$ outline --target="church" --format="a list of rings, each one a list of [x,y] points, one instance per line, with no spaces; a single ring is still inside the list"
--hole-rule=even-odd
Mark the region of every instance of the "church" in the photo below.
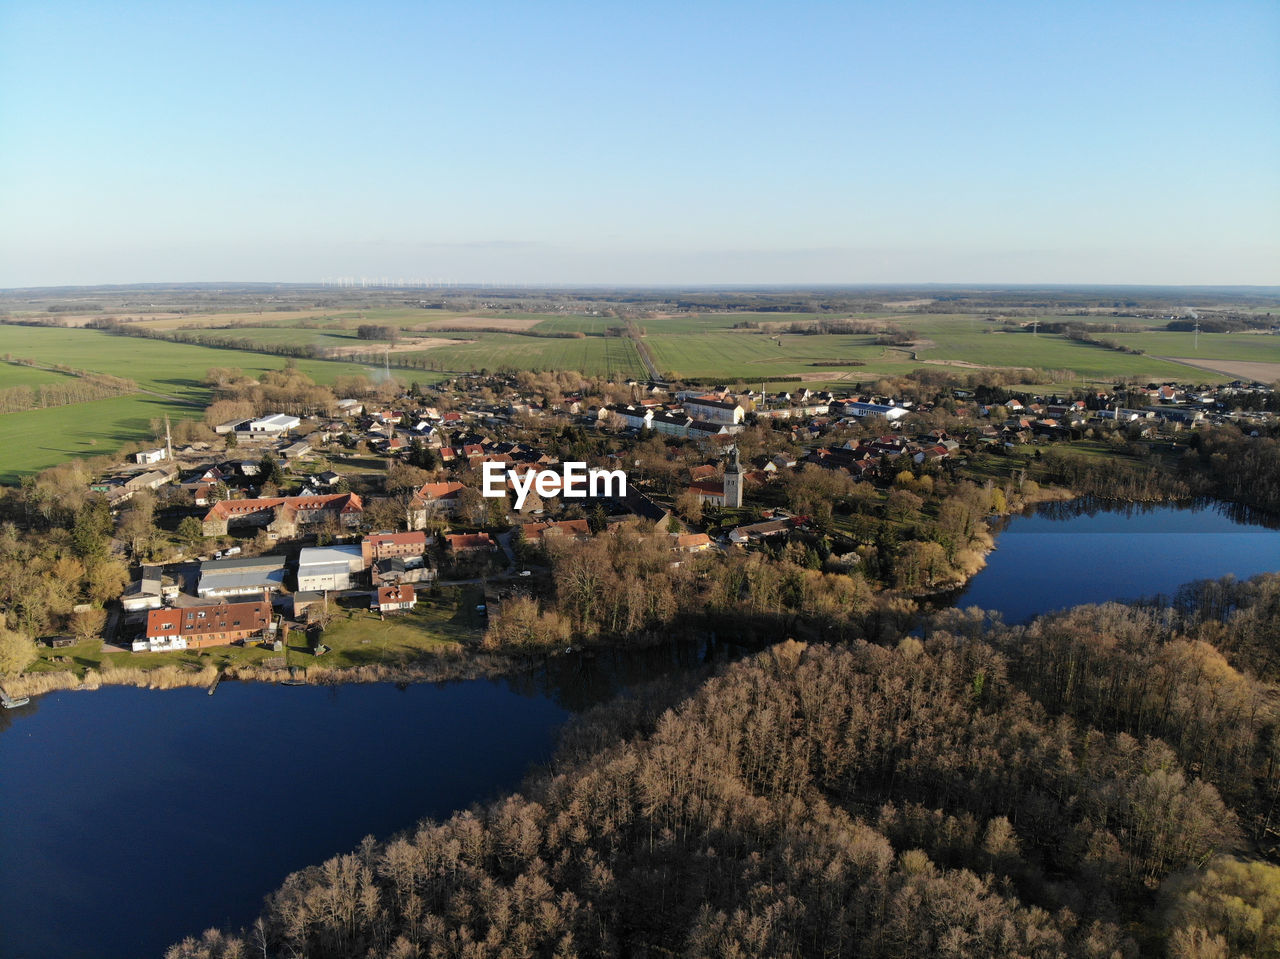
[[[731,459],[725,469],[722,482],[708,480],[691,483],[689,489],[697,494],[703,504],[722,507],[739,508],[743,505],[743,473],[739,459],[738,448],[734,446],[731,452]]]

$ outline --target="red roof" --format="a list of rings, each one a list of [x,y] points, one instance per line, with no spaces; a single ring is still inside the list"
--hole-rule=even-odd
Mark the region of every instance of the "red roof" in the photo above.
[[[451,534],[446,537],[450,550],[461,551],[486,549],[491,550],[495,548],[495,543],[486,532],[468,534]]]
[[[464,484],[456,481],[448,481],[444,482],[427,483],[417,491],[416,498],[427,502],[443,499],[456,499],[458,492],[464,488]]]
[[[198,637],[206,634],[262,630],[271,620],[271,604],[264,598],[256,601],[181,608],[168,608],[149,611],[147,619],[146,636],[153,637],[171,635],[180,635],[184,637]]]
[[[278,497],[221,501],[215,504],[204,517],[205,521],[228,518],[283,507],[288,509],[305,511],[338,510],[343,513],[362,512],[363,508],[359,495],[354,493],[340,493],[327,495],[294,497]]]
[[[426,535],[422,530],[412,532],[370,534],[365,537],[365,541],[375,546],[390,545],[422,545],[425,549]]]
[[[407,603],[412,602],[415,598],[415,593],[411,584],[402,584],[394,586],[385,586],[377,589],[377,602],[379,606]]]

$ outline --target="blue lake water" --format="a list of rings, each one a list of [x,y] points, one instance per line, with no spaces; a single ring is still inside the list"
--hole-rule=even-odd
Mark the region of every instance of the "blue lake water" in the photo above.
[[[516,789],[531,765],[550,759],[558,731],[571,714],[613,697],[622,687],[696,665],[707,651],[685,646],[552,659],[527,672],[504,679],[398,686],[389,683],[322,687],[223,682],[212,697],[203,689],[156,691],[124,687],[49,694],[15,710],[0,710],[0,956],[4,959],[132,959],[162,956],[167,945],[210,927],[241,928],[258,916],[265,895],[279,886],[288,873],[350,850],[367,834],[384,839],[426,817],[437,818]]]
[[[318,687],[223,683],[212,698],[202,689],[151,691],[120,687],[52,694],[0,715],[0,958],[160,957],[168,944],[212,926],[237,928],[253,921],[265,896],[290,872],[352,849],[367,834],[383,839],[427,816],[437,818],[516,788],[530,765],[550,758],[557,730],[571,714],[609,698],[624,686],[696,665],[705,653],[689,644],[634,653],[602,652],[597,658],[559,657],[517,678],[399,687],[389,684]],[[986,567],[957,598],[958,605],[998,609],[1009,622],[1073,604],[1171,593],[1188,580],[1280,570],[1280,533],[1244,522],[1224,508],[1138,508],[1088,512],[1071,505],[1053,504],[1007,522]]]
[[[998,610],[1009,623],[1021,622],[1034,615],[1081,604],[1144,598],[1160,594],[1170,596],[1182,583],[1231,575],[1242,578],[1280,570],[1280,532],[1246,520],[1238,510],[1224,504],[1091,507],[1073,504],[1044,504],[1028,515],[1014,516],[998,534],[997,547],[987,558],[987,564],[954,599],[955,606]]]

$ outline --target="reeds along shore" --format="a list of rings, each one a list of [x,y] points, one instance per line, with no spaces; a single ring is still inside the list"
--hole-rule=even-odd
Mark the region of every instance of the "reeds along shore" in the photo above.
[[[289,669],[270,669],[258,667],[230,667],[221,670],[210,665],[200,669],[185,668],[176,664],[146,670],[128,667],[103,670],[88,669],[82,678],[67,670],[34,673],[6,679],[4,685],[9,695],[15,698],[35,696],[65,690],[94,690],[106,685],[125,685],[157,690],[190,687],[209,688],[220,675],[223,680],[253,681],[273,683],[288,680],[300,680],[311,685],[334,685],[342,683],[403,682],[435,682],[464,680],[509,673],[519,667],[519,661],[507,657],[483,654],[469,657],[442,657],[436,662],[408,665],[368,665],[342,668],[311,666],[291,673]]]

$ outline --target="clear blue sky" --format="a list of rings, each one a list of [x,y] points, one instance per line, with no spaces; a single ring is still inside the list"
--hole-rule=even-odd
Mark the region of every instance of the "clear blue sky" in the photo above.
[[[695,2],[212,3],[9,0],[0,4],[0,286],[220,280],[312,281],[335,276],[415,277],[463,282],[694,284],[950,282],[1280,284],[1280,2],[1250,2]]]

